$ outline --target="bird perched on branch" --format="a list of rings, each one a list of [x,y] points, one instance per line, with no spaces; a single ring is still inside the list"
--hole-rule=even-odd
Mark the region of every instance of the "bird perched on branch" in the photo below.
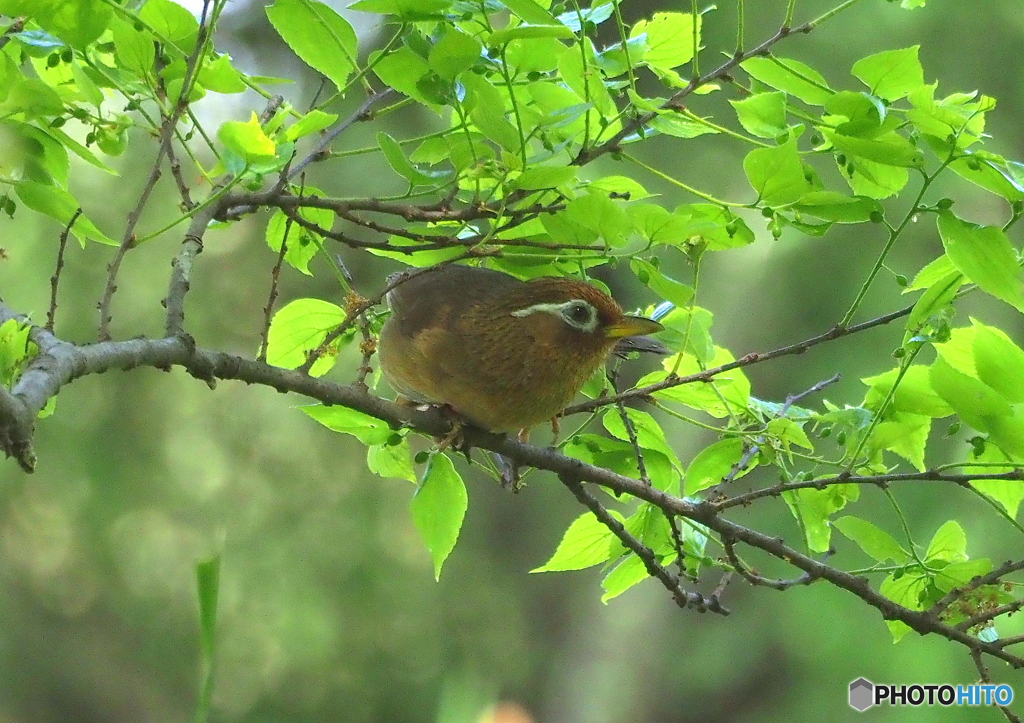
[[[663,330],[661,324],[645,318],[626,315],[612,298],[590,284],[572,278],[544,277],[524,281],[498,271],[460,265],[448,265],[413,275],[388,293],[387,302],[392,312],[380,334],[379,349],[381,372],[395,391],[410,402],[445,405],[474,425],[495,432],[517,432],[554,418],[572,399],[613,350],[666,352],[658,341],[643,336]]]

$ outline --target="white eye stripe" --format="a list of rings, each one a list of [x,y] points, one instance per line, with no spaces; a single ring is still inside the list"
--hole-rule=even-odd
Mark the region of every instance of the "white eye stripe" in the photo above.
[[[598,316],[595,308],[588,302],[578,299],[574,299],[569,301],[560,303],[544,303],[536,304],[526,308],[512,312],[512,316],[521,318],[537,312],[553,314],[572,327],[588,333],[595,331],[598,325]]]

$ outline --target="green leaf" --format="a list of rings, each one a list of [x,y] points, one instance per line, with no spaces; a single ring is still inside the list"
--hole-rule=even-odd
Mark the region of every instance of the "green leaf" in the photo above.
[[[874,139],[867,139],[839,134],[822,127],[819,131],[842,153],[884,165],[903,167],[922,167],[924,162],[924,155],[909,140],[894,132],[887,133]]]
[[[113,8],[99,0],[60,0],[60,2],[49,3],[43,12],[38,13],[37,19],[44,28],[58,37],[72,47],[82,49],[99,38],[107,28],[113,16]],[[13,13],[17,15],[24,13]]]
[[[893,573],[889,574],[879,586],[879,593],[896,603],[911,610],[919,610],[923,608],[922,599],[930,580],[920,574],[904,570],[902,575],[898,577]],[[912,629],[901,621],[895,620],[885,621],[896,643]]]
[[[907,320],[906,327],[908,335],[916,335],[925,324],[934,316],[951,304],[964,280],[963,276],[957,271],[953,272],[933,283],[918,300],[915,304]]]
[[[296,368],[305,363],[308,352],[317,348],[324,340],[327,334],[341,324],[345,317],[345,312],[338,306],[319,299],[305,298],[295,300],[280,309],[273,317],[269,331],[267,351],[267,362],[272,365],[290,369]],[[334,364],[340,340],[336,340],[327,351],[310,368],[310,376],[320,376],[327,372]]]
[[[898,564],[908,561],[909,556],[892,536],[869,521],[853,516],[845,516],[834,520],[830,523],[835,527],[845,536],[854,542],[870,557],[880,563],[885,563],[888,559]]]
[[[53,218],[66,227],[79,208],[77,200],[68,192],[56,187],[31,181],[21,181],[15,185],[16,194],[28,208]],[[117,242],[103,234],[85,215],[81,213],[75,221],[70,231],[84,245],[85,241],[90,239],[109,245],[118,245]]]
[[[767,435],[776,439],[788,450],[793,444],[813,451],[813,446],[803,429],[801,424],[789,418],[783,417],[770,420],[764,429]]]
[[[412,499],[410,507],[413,523],[430,552],[434,568],[435,579],[439,579],[442,565],[456,544],[468,504],[468,498],[464,482],[447,456],[442,453],[435,453],[430,458],[422,481]]]
[[[689,286],[678,281],[664,274],[650,263],[640,258],[635,257],[630,260],[630,267],[636,277],[664,300],[669,301],[678,306],[685,306],[693,296],[693,289]]]
[[[925,289],[955,272],[958,273],[947,255],[942,254],[920,270],[903,292],[907,293],[914,290]]]
[[[565,216],[569,221],[596,233],[604,239],[607,244],[613,247],[620,247],[624,246],[632,226],[624,210],[606,196],[597,194],[587,194],[571,200],[566,206]]]
[[[466,74],[462,80],[467,92],[467,106],[471,108],[470,117],[474,125],[489,139],[493,141],[510,153],[518,154],[520,149],[520,139],[517,129],[505,117],[505,99],[500,91],[480,76],[473,74]]]
[[[974,560],[967,560],[950,563],[934,574],[934,585],[943,593],[947,593],[966,584],[976,577],[986,575],[993,570],[991,561],[987,557]]]
[[[898,194],[906,185],[909,179],[908,171],[904,167],[881,164],[861,157],[854,156],[846,160],[846,165],[840,165],[840,170],[843,177],[849,185],[854,194],[879,199],[883,199]]]
[[[312,405],[301,406],[300,409],[310,417],[329,429],[336,432],[350,434],[366,445],[378,445],[385,444],[395,433],[386,422],[357,410],[338,405],[330,406],[316,404]]]
[[[872,94],[890,101],[898,100],[924,84],[923,70],[918,58],[919,45],[903,49],[887,51],[868,56],[856,62],[852,68],[852,74],[866,84]]]
[[[391,440],[382,444],[369,445],[367,449],[367,464],[370,471],[384,478],[393,478],[404,479],[414,483],[417,481],[412,461],[410,448],[407,440],[403,437],[398,444],[391,444]]]
[[[648,413],[627,407],[626,412],[636,435],[638,445],[644,450],[645,464],[654,487],[674,493],[682,466],[675,453],[668,443],[663,430],[654,418]],[[629,441],[629,434],[617,409],[609,409],[602,418],[602,423],[609,433],[624,441]]]
[[[659,114],[650,122],[648,127],[663,134],[686,139],[693,138],[707,134],[715,134],[721,132],[707,124],[695,121],[680,115],[672,114]]]
[[[294,141],[300,138],[320,131],[330,126],[338,118],[337,114],[323,112],[317,109],[313,109],[285,130],[284,137],[286,141]]]
[[[453,0],[360,0],[348,6],[350,10],[355,10],[397,16],[404,20],[423,20],[436,18],[453,4]]]
[[[316,255],[320,248],[318,243],[319,237],[313,232],[294,222],[289,223],[288,216],[279,210],[274,212],[267,225],[265,239],[271,250],[279,252],[287,230],[286,249],[284,258],[285,262],[302,273],[311,276],[308,266],[309,261]],[[333,212],[329,209],[302,208],[298,210],[298,216],[325,229],[329,229],[334,221]]]
[[[266,9],[267,16],[277,32],[299,58],[332,81],[339,91],[345,88],[347,80],[355,68],[355,60],[357,53],[357,37],[350,24],[329,6],[315,0],[275,0],[274,4]]]
[[[0,106],[0,113],[6,115],[23,114],[25,120],[32,120],[42,117],[50,117],[60,115],[64,110],[64,104],[59,95],[47,84],[36,78],[22,78],[13,85],[5,100]]]
[[[701,450],[693,459],[688,467],[684,476],[684,495],[691,495],[720,483],[730,472],[733,466],[739,462],[743,453],[743,440],[738,437],[731,437],[716,442]],[[745,470],[740,471],[736,476],[740,476],[754,467],[753,463]]]
[[[428,61],[429,65],[440,77],[450,81],[455,79],[461,72],[473,66],[480,58],[483,45],[475,38],[450,27],[443,37],[429,50]]]
[[[859,223],[869,220],[874,213],[882,214],[882,207],[873,199],[865,197],[849,197],[842,194],[830,191],[813,191],[801,197],[794,209],[823,220],[841,223]]]
[[[929,378],[929,367],[924,365],[911,365],[905,371],[890,401],[889,410],[936,418],[948,416],[953,413],[952,409],[932,388]],[[870,387],[865,396],[863,406],[877,412],[882,402],[888,395],[899,374],[899,368],[894,368],[882,374],[862,379],[862,382]]]
[[[176,43],[189,38],[197,34],[199,27],[196,19],[189,10],[169,0],[147,0],[139,12],[140,19],[155,32],[162,37]],[[192,48],[181,48],[186,51]]]
[[[848,502],[855,501],[859,496],[859,489],[857,485],[849,484],[836,484],[821,490],[810,488],[804,488],[783,493],[783,497],[803,528],[807,545],[813,552],[824,552],[829,549],[831,529],[828,518],[836,512],[844,508]]]
[[[243,93],[248,87],[243,80],[242,74],[232,66],[230,56],[224,54],[214,60],[208,61],[200,70],[197,77],[197,82],[204,88],[211,91],[224,94]],[[318,113],[321,111],[312,111]]]
[[[673,214],[687,219],[687,223],[676,243],[703,244],[706,251],[712,251],[738,247],[750,244],[754,241],[754,234],[742,219],[727,208],[708,203],[678,205]]]
[[[373,65],[373,71],[383,83],[399,92],[432,108],[438,108],[438,104],[426,98],[418,86],[420,79],[424,77],[431,72],[429,65],[422,57],[407,47],[403,46],[385,56],[378,59],[376,55],[371,54],[370,61]]]
[[[564,24],[578,34],[582,28],[581,23],[588,23],[595,26],[603,22],[614,14],[614,4],[610,2],[600,4],[595,3],[589,8],[574,8],[562,13],[557,17],[558,21]]]
[[[774,138],[786,132],[787,128],[786,115],[786,94],[780,91],[756,94],[739,101],[729,101],[735,110],[742,126],[753,135],[765,138]]]
[[[575,180],[578,168],[574,166],[532,166],[527,169],[511,183],[511,189],[536,190],[555,188]]]
[[[1009,402],[1014,403],[1024,402],[1024,352],[1001,330],[974,321],[976,332],[974,343],[974,359],[978,378]]]
[[[554,25],[557,21],[555,17],[543,6],[532,0],[501,0],[501,3],[511,11],[513,15],[528,23],[544,25]],[[546,6],[551,3],[545,3]]]
[[[588,187],[591,191],[602,191],[611,197],[615,197],[630,201],[636,201],[651,197],[656,194],[651,194],[636,180],[626,176],[612,175],[589,182]]]
[[[771,148],[759,148],[748,153],[743,162],[744,170],[751,185],[758,195],[758,201],[770,207],[783,206],[798,200],[811,189],[797,151],[795,140],[791,139],[782,145]]]
[[[275,157],[276,153],[276,147],[273,141],[265,134],[255,113],[251,111],[251,118],[246,122],[227,121],[221,125],[217,133],[218,139],[230,150],[243,159],[248,164],[264,162]]]
[[[488,47],[499,48],[517,39],[544,38],[569,39],[574,37],[573,31],[561,24],[549,25],[540,25],[524,24],[496,31],[490,34],[486,39]]]
[[[118,61],[118,65],[128,71],[143,78],[152,77],[154,72],[153,64],[157,57],[153,34],[136,30],[130,23],[125,23],[123,19],[115,18],[111,26],[114,33],[114,55]]]
[[[1001,228],[992,226],[984,227],[963,221],[948,211],[939,213],[938,228],[947,254],[954,265],[961,273],[989,294],[1010,304],[1020,311],[1024,311],[1024,286],[1015,251]]]
[[[424,173],[415,168],[405,156],[398,142],[385,132],[381,131],[376,134],[376,139],[386,159],[393,170],[408,181],[411,186],[426,185],[435,180],[433,176]]]
[[[579,570],[599,564],[619,556],[622,552],[622,547],[612,532],[589,511],[580,516],[569,526],[551,558],[543,565],[530,571],[531,573],[557,571]]]
[[[925,554],[925,562],[943,561],[952,563],[966,561],[966,537],[962,528],[955,520],[948,520],[937,530],[929,544]]]
[[[873,138],[883,132],[883,122],[887,117],[887,110],[880,99],[867,93],[856,93],[848,91],[842,91],[832,96],[824,107],[831,116],[844,116],[847,120],[835,126],[834,130],[844,135],[866,138]]]
[[[812,68],[796,60],[774,58],[754,57],[743,62],[740,67],[752,77],[769,86],[785,92],[810,105],[824,106],[833,94],[824,78]]]
[[[990,497],[1002,506],[1010,517],[1016,519],[1021,502],[1024,498],[1024,480],[974,480],[969,483],[977,490]],[[981,453],[971,460],[983,466],[976,466],[966,465],[962,471],[966,474],[997,474],[1015,471],[1019,465],[1013,462],[1012,458],[993,444],[987,444]],[[1005,466],[995,467],[990,465],[1005,463]]]
[[[645,34],[647,50],[643,57],[643,63],[658,69],[668,70],[690,62],[693,57],[694,16],[688,13],[670,12],[656,12],[650,21],[641,19],[635,23],[630,32],[630,38],[637,38]],[[700,41],[701,21],[699,14],[696,21],[697,25],[698,45]]]
[[[602,581],[602,588],[604,592],[601,598],[601,603],[606,603],[637,584],[649,578],[649,574],[642,560],[634,554],[630,554],[615,566]]]
[[[741,369],[737,368],[716,375],[712,382],[680,385],[652,393],[655,398],[678,402],[707,413],[717,418],[723,418],[746,409],[749,401],[750,383]],[[699,373],[708,367],[715,367],[735,361],[733,355],[724,348],[714,346],[714,355],[709,359],[699,360],[691,354],[685,354],[679,359],[677,373],[681,376]],[[666,371],[650,373],[637,382],[637,387],[663,381],[669,371],[676,366],[678,354],[665,359],[662,363]]]
[[[908,461],[919,471],[923,472],[925,468],[924,456],[926,444],[931,428],[931,416],[894,412],[887,415],[886,420],[877,424],[867,442],[869,451],[891,450]]]
[[[930,378],[931,385],[965,423],[982,432],[989,432],[998,418],[1011,416],[1013,411],[1009,403],[992,389],[980,381],[953,368],[944,358],[940,357],[931,365]]]

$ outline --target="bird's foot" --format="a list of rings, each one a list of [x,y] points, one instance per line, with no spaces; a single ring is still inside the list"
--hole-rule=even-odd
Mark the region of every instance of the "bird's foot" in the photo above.
[[[492,457],[499,475],[499,483],[503,489],[518,493],[525,485],[522,479],[519,466],[512,460],[497,453],[492,453]]]

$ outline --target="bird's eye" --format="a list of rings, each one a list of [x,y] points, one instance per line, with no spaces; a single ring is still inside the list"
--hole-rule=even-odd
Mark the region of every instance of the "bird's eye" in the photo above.
[[[585,331],[592,331],[595,324],[594,314],[595,314],[593,307],[583,302],[574,302],[565,307],[563,311],[563,316],[570,325]]]

